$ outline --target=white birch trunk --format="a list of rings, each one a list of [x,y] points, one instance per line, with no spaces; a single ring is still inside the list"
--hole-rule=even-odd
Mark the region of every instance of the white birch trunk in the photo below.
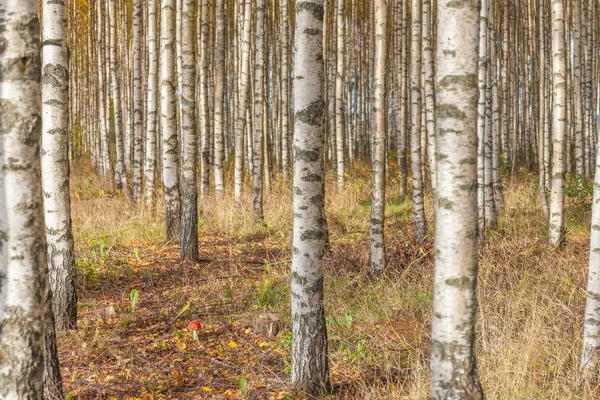
[[[421,112],[422,103],[421,88],[421,47],[422,29],[421,20],[422,16],[421,9],[421,0],[414,0],[412,4],[412,27],[411,50],[411,73],[410,78],[411,100],[411,156],[413,199],[414,229],[414,237],[417,242],[423,241],[426,233],[426,223],[424,211],[424,195],[421,150],[421,121],[422,117]]]
[[[41,157],[44,199],[46,238],[47,244],[47,262],[50,286],[53,296],[53,310],[56,328],[60,330],[76,328],[77,314],[76,274],[74,256],[74,245],[72,232],[70,206],[68,144],[68,104],[69,90],[68,79],[69,75],[66,22],[67,12],[65,4],[45,0],[42,4],[43,13],[42,50],[42,143]]]
[[[46,287],[46,256],[44,236],[43,205],[40,166],[41,107],[40,64],[40,29],[38,17],[38,2],[31,0],[0,0],[0,41],[3,45],[0,57],[0,163],[3,167],[0,171],[0,323],[2,330],[0,341],[3,361],[0,366],[0,397],[4,399],[41,399],[43,390],[43,298]]]
[[[162,169],[163,189],[165,197],[166,235],[167,240],[172,240],[180,236],[181,224],[181,198],[179,188],[179,154],[180,150],[177,133],[177,120],[176,116],[177,110],[177,100],[175,92],[176,85],[175,70],[176,63],[175,38],[175,29],[173,17],[176,13],[175,4],[176,0],[161,0],[160,56],[160,118],[162,143]]]
[[[263,176],[262,172],[263,164],[263,151],[262,153],[264,124],[263,120],[264,114],[263,110],[264,96],[264,75],[265,53],[265,30],[266,32],[265,19],[266,7],[265,0],[257,0],[256,7],[256,21],[254,75],[254,103],[253,107],[254,111],[253,136],[253,159],[252,170],[253,198],[252,209],[254,217],[259,221],[263,221]]]
[[[375,276],[380,276],[386,268],[386,258],[384,237],[385,221],[385,154],[386,142],[387,92],[386,66],[387,52],[387,0],[377,0],[374,5],[375,9],[375,24],[374,29],[375,41],[374,101],[375,127],[372,142],[372,206],[370,224],[371,258],[370,273]]]
[[[438,136],[436,157],[438,161],[435,248],[435,264],[432,330],[430,343],[431,399],[483,399],[483,393],[476,373],[475,344],[476,288],[478,260],[476,191],[471,189],[477,184],[477,87],[479,24],[479,11],[478,2],[458,3],[452,0],[443,0],[438,3],[436,74]]]
[[[196,75],[195,46],[194,30],[196,6],[195,0],[184,0],[182,10],[182,86],[183,90],[181,94],[182,122],[182,176],[181,209],[181,258],[196,262],[198,258],[198,222],[197,199],[196,163],[197,159],[196,116],[196,97],[195,93]]]
[[[123,189],[126,197],[129,197],[129,193],[127,181],[127,177],[125,167],[125,145],[123,135],[123,122],[121,104],[122,94],[117,74],[119,70],[117,66],[117,38],[116,33],[117,17],[115,4],[116,0],[110,0],[109,6],[110,20],[110,77],[112,85],[113,101],[115,130],[116,150],[115,185],[117,189]]]
[[[243,185],[244,172],[243,168],[244,160],[244,137],[246,134],[246,127],[251,122],[247,119],[248,97],[248,86],[250,74],[249,73],[250,37],[251,17],[252,9],[250,0],[245,0],[245,7],[241,43],[241,56],[239,86],[238,94],[239,98],[238,107],[238,117],[236,125],[235,167],[234,176],[234,191],[235,201],[239,202],[241,198]]]
[[[338,190],[343,190],[345,178],[344,151],[344,91],[345,69],[344,59],[345,55],[345,0],[337,0],[337,63],[335,91],[335,109],[336,127],[335,131],[336,147],[336,160],[337,186]]]
[[[551,186],[549,237],[550,245],[554,247],[562,246],[565,240],[564,223],[565,179],[565,140],[567,128],[566,111],[566,65],[564,19],[564,0],[552,0],[552,88],[553,92],[552,125],[552,181]]]
[[[144,202],[146,207],[152,206],[154,198],[154,189],[156,170],[157,132],[157,114],[158,108],[157,104],[158,94],[158,53],[157,30],[156,0],[147,0],[147,10],[148,15],[146,35],[148,50],[147,98],[146,117],[146,147],[144,177]]]
[[[224,82],[225,68],[225,50],[226,18],[224,6],[224,0],[216,0],[216,26],[215,49],[215,67],[214,118],[214,177],[215,191],[218,196],[222,196],[224,191],[224,131],[223,103],[225,92]]]
[[[295,110],[293,150],[295,154],[293,183],[294,223],[291,286],[292,342],[292,385],[310,395],[320,398],[330,390],[327,347],[327,333],[324,313],[323,294],[323,269],[322,262],[327,236],[324,203],[324,187],[323,136],[324,132],[323,63],[322,33],[324,9],[322,0],[305,0],[296,5],[295,55],[294,60],[295,77],[293,89]]]
[[[479,52],[478,75],[478,90],[477,113],[477,201],[478,219],[478,238],[482,242],[485,234],[485,195],[484,191],[485,179],[485,167],[484,163],[485,155],[485,126],[487,70],[487,0],[481,0],[479,19]]]
[[[133,198],[136,203],[140,201],[142,194],[142,160],[143,156],[142,139],[142,122],[143,112],[142,81],[143,77],[142,72],[142,59],[143,55],[142,42],[142,19],[143,13],[141,0],[133,0],[132,44],[133,48]]]

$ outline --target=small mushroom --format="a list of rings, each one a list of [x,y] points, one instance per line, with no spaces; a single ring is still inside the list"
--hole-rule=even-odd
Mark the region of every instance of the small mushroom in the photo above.
[[[193,339],[197,341],[199,341],[199,337],[198,332],[201,328],[202,326],[200,322],[198,321],[191,321],[188,326],[188,330],[191,330],[193,334]]]

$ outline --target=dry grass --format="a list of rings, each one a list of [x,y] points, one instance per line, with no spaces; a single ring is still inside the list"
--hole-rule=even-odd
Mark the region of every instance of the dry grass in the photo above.
[[[287,390],[289,348],[282,344],[289,335],[289,279],[292,202],[288,187],[275,179],[265,201],[265,225],[257,225],[252,217],[248,190],[239,208],[234,206],[230,189],[222,200],[211,196],[199,201],[201,254],[207,261],[198,267],[177,264],[177,245],[164,243],[162,203],[159,199],[153,210],[135,208],[110,190],[101,179],[76,166],[73,181],[73,215],[80,276],[80,331],[59,336],[68,390],[82,398],[120,397],[177,398],[229,398],[240,396],[236,378],[241,374],[248,376],[255,398],[284,398]],[[546,245],[546,225],[539,206],[534,177],[523,173],[515,187],[507,183],[505,194],[506,214],[480,254],[479,307],[477,347],[480,375],[488,399],[597,399],[600,391],[581,391],[577,386],[576,370],[581,342],[589,239],[589,214],[585,205],[589,198],[568,198],[568,246],[563,250],[553,250]],[[390,268],[381,280],[372,280],[365,274],[369,255],[368,225],[370,209],[370,180],[365,166],[358,166],[342,192],[338,193],[330,176],[327,185],[327,210],[332,250],[326,257],[326,300],[332,379],[337,388],[335,398],[378,399],[425,399],[428,395],[427,348],[432,300],[433,257],[431,239],[421,247],[412,242],[411,205],[398,197],[397,179],[389,182],[387,195],[386,243]],[[199,316],[214,315],[215,321],[229,326],[222,338],[241,337],[255,314],[268,309],[280,315],[286,325],[279,337],[265,341],[280,355],[270,361],[256,362],[249,356],[232,354],[230,360],[241,372],[222,379],[184,370],[181,384],[161,390],[140,378],[148,375],[169,381],[169,363],[176,362],[178,353],[165,351],[131,368],[121,390],[109,378],[128,352],[147,352],[155,343],[172,341],[177,327],[173,317],[191,300]],[[102,316],[106,305],[114,305],[118,316],[127,315],[131,288],[145,291],[137,313],[149,320],[156,318],[156,325],[133,318],[128,327]],[[113,346],[120,355],[106,356],[106,346]],[[432,221],[431,197],[426,202],[428,221]],[[74,342],[83,350],[74,356],[70,350]],[[147,339],[143,329],[154,329],[153,339]],[[244,339],[248,342],[264,340],[250,334]],[[200,387],[213,385],[213,392],[201,392]],[[199,359],[192,370],[204,370]]]

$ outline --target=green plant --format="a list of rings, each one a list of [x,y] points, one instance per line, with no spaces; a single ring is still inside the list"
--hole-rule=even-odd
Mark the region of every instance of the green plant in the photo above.
[[[292,343],[292,334],[290,333],[285,333],[287,334],[283,334],[280,340],[280,344],[284,347],[291,347]]]
[[[139,292],[135,289],[132,289],[130,293],[130,303],[131,315],[133,315],[136,309],[138,301],[139,296]]]
[[[238,380],[238,384],[244,398],[247,398],[247,379],[243,376],[241,376]]]

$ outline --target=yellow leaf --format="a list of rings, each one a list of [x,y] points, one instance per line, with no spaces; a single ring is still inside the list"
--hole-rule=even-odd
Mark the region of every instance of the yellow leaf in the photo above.
[[[187,346],[186,345],[183,341],[178,341],[177,344],[177,348],[181,351],[185,350]]]
[[[194,370],[195,369],[191,366],[190,365],[187,369],[188,374],[189,373],[192,373]]]
[[[230,344],[228,344],[230,348],[235,348],[239,345],[236,342],[232,341],[230,342],[228,343]]]
[[[207,387],[202,387],[202,391],[206,392],[210,392],[214,390],[213,388]]]

